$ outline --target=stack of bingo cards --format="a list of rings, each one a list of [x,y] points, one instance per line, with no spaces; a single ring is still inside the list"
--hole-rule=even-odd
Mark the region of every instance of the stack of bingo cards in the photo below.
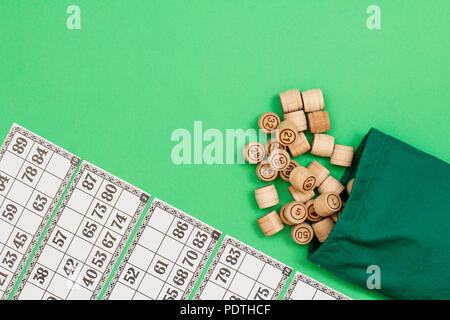
[[[292,275],[292,268],[228,235],[157,198],[152,199],[150,194],[63,149],[20,126],[14,124],[0,150],[0,295],[3,299],[26,300],[80,300],[103,299],[140,300],[234,299],[268,300],[280,299]],[[342,299],[340,294],[310,278],[297,280],[295,275],[295,289],[289,289],[283,299]],[[267,207],[279,200],[273,196],[277,189],[268,185],[258,192],[258,200]],[[276,213],[267,216],[262,226],[267,235],[277,232],[275,221],[279,219]],[[320,215],[336,211],[329,206],[330,199],[323,196],[317,206]],[[291,214],[296,206],[286,210],[286,220],[295,221],[301,219]]]
[[[79,158],[29,131],[14,124],[0,150],[0,210],[1,214],[0,220],[0,294],[5,298],[10,294],[13,288],[51,217],[53,212],[57,205],[80,161]],[[37,273],[36,278],[44,277]]]

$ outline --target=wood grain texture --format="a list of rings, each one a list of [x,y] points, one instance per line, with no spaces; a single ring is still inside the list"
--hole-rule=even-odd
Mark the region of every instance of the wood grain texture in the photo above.
[[[308,113],[308,119],[309,131],[312,133],[321,133],[329,131],[331,127],[330,125],[330,121],[328,111],[324,110],[325,111],[319,111]]]
[[[322,194],[325,193],[332,193],[341,194],[344,189],[345,189],[343,185],[335,178],[333,176],[329,175],[322,183],[318,188],[318,192]]]
[[[321,110],[325,107],[323,94],[321,89],[310,89],[312,90],[307,90],[302,92],[301,94],[303,102],[305,112],[312,112]]]
[[[287,113],[297,111],[303,109],[303,103],[301,95],[299,89],[291,89],[279,93],[279,97],[283,113]]]
[[[302,132],[298,132],[296,140],[292,144],[288,146],[288,148],[290,152],[293,157],[296,157],[309,151],[311,147],[308,140],[307,141],[306,135]]]
[[[290,204],[288,203],[284,205],[283,205],[280,210],[280,218],[284,224],[288,225],[292,225],[292,223],[287,220],[285,216],[285,211],[286,207]]]
[[[264,215],[257,220],[259,226],[264,235],[268,237],[273,235],[280,231],[284,228],[284,225],[281,220],[279,216],[275,210],[272,211]]]
[[[300,132],[307,130],[308,126],[307,125],[307,121],[305,113],[303,110],[299,110],[294,112],[284,113],[283,116],[284,120],[289,120],[293,122],[296,126],[297,131]]]
[[[322,243],[326,241],[327,238],[334,226],[334,222],[331,218],[327,217],[328,218],[323,219],[320,221],[316,222],[311,225],[315,235],[318,240],[318,241]]]
[[[301,192],[306,192],[311,190],[314,189],[316,183],[316,179],[314,175],[311,171],[306,168],[302,166],[297,166],[299,167],[294,168],[291,173],[290,176],[290,182],[293,187],[297,190]]]
[[[350,146],[341,145],[335,144],[334,149],[332,155],[330,159],[330,163],[334,165],[342,166],[346,167],[350,167],[352,163],[354,152],[354,148]]]
[[[292,185],[288,187],[288,190],[295,201],[299,201],[304,203],[307,201],[311,199],[315,196],[315,193],[313,189],[310,190],[305,192],[301,192],[297,190],[296,190]]]
[[[271,184],[266,186],[258,188],[254,190],[255,198],[259,208],[262,209],[268,208],[276,205],[279,203],[279,199],[278,194],[276,188],[274,184]]]
[[[307,168],[313,173],[316,178],[316,186],[319,187],[323,182],[330,174],[330,171],[327,169],[321,164],[315,160],[313,160]]]
[[[325,134],[314,134],[312,139],[311,146],[311,154],[322,157],[330,157],[333,153],[334,146],[335,142],[335,138],[333,136]]]

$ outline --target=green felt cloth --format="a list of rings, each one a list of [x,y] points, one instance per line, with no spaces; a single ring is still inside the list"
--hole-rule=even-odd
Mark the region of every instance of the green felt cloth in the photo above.
[[[355,178],[351,195],[348,199],[345,208],[327,240],[321,245],[316,241],[310,245],[308,259],[335,274],[362,287],[367,287],[367,279],[372,273],[367,272],[368,266],[377,265],[380,269],[381,288],[375,290],[382,294],[393,299],[450,299],[450,208],[449,193],[450,165],[405,143],[372,128],[357,149],[352,166],[345,173],[341,182],[345,185],[351,178]]]

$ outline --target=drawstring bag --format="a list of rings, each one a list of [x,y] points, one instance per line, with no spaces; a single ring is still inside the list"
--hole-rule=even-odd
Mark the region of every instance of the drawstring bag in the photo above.
[[[362,141],[355,154],[352,166],[347,169],[341,180],[344,187],[351,178],[355,178],[351,192],[344,209],[326,241],[322,245],[316,240],[310,244],[308,255],[309,260],[342,278],[364,288],[368,288],[367,283],[376,284],[375,276],[379,277],[377,292],[392,299],[450,299],[450,208],[449,191],[450,171],[449,164],[375,129],[371,129]]]

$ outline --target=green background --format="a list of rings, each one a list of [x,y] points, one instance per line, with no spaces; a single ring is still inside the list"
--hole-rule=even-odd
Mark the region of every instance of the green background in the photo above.
[[[291,239],[288,228],[270,238],[264,238],[255,220],[267,211],[257,209],[252,190],[263,185],[256,177],[252,165],[174,165],[171,160],[171,151],[175,143],[169,140],[174,129],[185,128],[192,132],[194,120],[203,120],[203,129],[256,128],[258,115],[267,111],[281,112],[277,94],[282,90],[322,88],[329,113],[336,143],[356,146],[370,127],[375,127],[449,162],[449,82],[448,1],[283,0],[173,1],[29,1],[1,0],[0,5],[0,136],[5,137],[13,121],[217,228],[355,299],[379,298],[374,293],[352,286],[306,260],[306,247],[297,246]],[[71,3],[81,7],[81,30],[68,30],[66,9]],[[366,8],[373,3],[381,8],[381,30],[368,30]],[[285,182],[277,181],[281,204],[292,200]],[[327,159],[320,159],[338,179],[345,170],[330,165]],[[296,160],[305,166],[314,158],[306,154]]]

